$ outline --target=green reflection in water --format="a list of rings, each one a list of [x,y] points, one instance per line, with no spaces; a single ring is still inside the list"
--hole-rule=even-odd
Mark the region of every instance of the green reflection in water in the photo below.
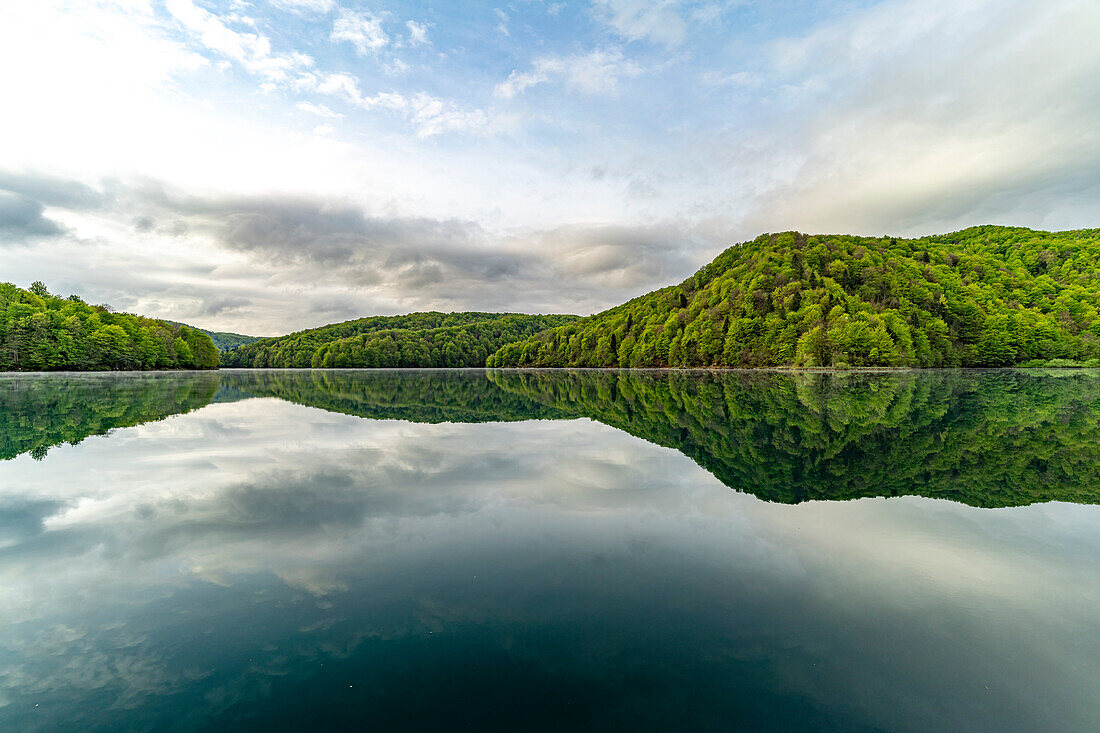
[[[135,372],[123,374],[70,374],[48,373],[0,375],[0,459],[9,459],[26,452],[38,459],[43,458],[50,448],[64,443],[77,444],[88,436],[105,434],[112,429],[139,425],[204,407],[213,399],[219,384],[219,375],[213,372],[176,374]]]
[[[1054,500],[1089,504],[1100,502],[1100,372],[1048,372],[994,371],[857,374],[746,372],[702,373],[666,372],[493,372],[488,376],[501,387],[575,414],[595,419],[657,444],[674,448],[691,457],[728,486],[770,501],[789,503],[818,499],[833,500],[875,496],[916,495],[948,499],[980,507],[1018,506]]]
[[[787,503],[879,496],[916,495],[948,499],[980,507],[1015,506],[1052,501],[1100,503],[1100,371],[1046,372],[1011,370],[836,374],[767,372],[576,371],[368,371],[282,370],[278,371],[227,371],[216,374],[23,375],[0,378],[0,458],[28,452],[39,458],[52,446],[185,412],[213,403],[263,396],[370,419],[462,423],[589,418],[689,456],[726,485],[768,501]]]

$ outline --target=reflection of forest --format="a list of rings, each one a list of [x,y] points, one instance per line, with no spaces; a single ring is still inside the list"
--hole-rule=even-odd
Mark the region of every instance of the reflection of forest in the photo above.
[[[0,380],[0,458],[30,451],[40,458],[50,446],[192,410],[210,403],[265,396],[353,416],[421,422],[480,422],[589,417],[654,443],[682,451],[731,487],[777,503],[911,494],[949,499],[983,507],[1013,506],[1055,500],[1100,504],[1100,371],[1008,371],[847,374],[757,372],[557,371],[312,371],[307,370],[135,375],[37,375]]]
[[[729,486],[771,501],[794,503],[814,499],[846,499],[870,496],[917,495],[949,499],[981,507],[1013,506],[1053,500],[1100,503],[1100,372],[958,371],[851,374],[753,372],[624,372],[494,371],[489,376],[495,384],[575,414],[590,417],[657,444],[681,450]]]
[[[104,434],[114,428],[132,426],[163,419],[171,415],[187,412],[208,405],[218,388],[219,376],[215,371],[190,374],[154,373],[131,373],[124,375],[105,373],[64,374],[52,373],[30,374],[0,378],[0,459],[9,459],[28,451],[36,458],[44,457],[49,448],[64,443],[77,444],[87,436]]]
[[[315,370],[283,371],[257,370],[223,373],[223,386],[237,388],[256,396],[272,397],[329,411],[373,419],[392,419],[426,423],[454,422],[459,423],[497,422],[568,418],[573,416],[526,395],[502,389],[487,380],[484,371],[428,370],[357,370],[353,371]]]

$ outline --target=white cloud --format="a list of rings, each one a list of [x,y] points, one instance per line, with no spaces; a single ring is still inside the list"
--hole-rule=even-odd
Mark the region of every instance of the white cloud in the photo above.
[[[405,23],[409,34],[408,43],[413,46],[420,45],[431,45],[427,35],[428,25],[418,23],[412,20],[410,20]]]
[[[270,82],[283,82],[289,78],[292,71],[313,66],[313,58],[301,53],[273,54],[269,39],[262,34],[235,31],[228,27],[223,19],[197,6],[190,0],[168,0],[166,8],[179,23],[198,37],[200,42],[209,49],[239,63],[251,72],[263,77]]]
[[[391,91],[367,95],[362,93],[357,79],[350,74],[339,72],[320,77],[314,76],[305,77],[300,81],[310,89],[319,93],[339,97],[353,105],[367,111],[385,109],[400,113],[408,119],[415,129],[416,136],[422,138],[430,137],[449,131],[463,131],[488,130],[490,117],[481,109],[466,109],[455,103],[421,92],[409,95]]]
[[[395,58],[392,62],[384,64],[382,66],[383,71],[390,76],[399,76],[408,72],[411,67],[409,64],[399,58]]]
[[[330,12],[335,5],[334,0],[267,0],[270,4],[276,7],[297,12],[310,12],[320,14],[324,14]]]
[[[382,28],[382,18],[369,12],[359,12],[343,9],[334,23],[330,39],[337,41],[346,41],[352,43],[360,55],[369,55],[377,52],[389,43],[389,38]]]
[[[315,104],[307,102],[301,102],[295,106],[300,110],[321,117],[334,119],[343,117],[344,115],[334,111],[322,104]]]
[[[1036,212],[1070,206],[1075,194],[1100,189],[1100,131],[1090,122],[1100,114],[1100,57],[1094,47],[1100,30],[1100,5],[1079,0],[1056,3],[990,0],[895,0],[814,30],[809,35],[776,43],[770,86],[784,90],[780,110],[806,110],[798,123],[777,125],[796,164],[788,168],[787,179],[760,198],[749,221],[811,230],[919,233],[988,222],[1045,225]]]
[[[686,24],[677,11],[681,3],[677,0],[594,0],[593,5],[597,17],[623,38],[631,41],[645,39],[670,47],[680,46],[683,42],[686,34]]]
[[[535,85],[561,79],[567,87],[589,95],[612,92],[617,88],[619,78],[637,76],[641,70],[637,64],[623,57],[619,49],[601,49],[587,54],[562,57],[545,57],[535,60],[531,70],[526,72],[513,71],[509,78],[495,87],[494,92],[496,96],[510,100]]]

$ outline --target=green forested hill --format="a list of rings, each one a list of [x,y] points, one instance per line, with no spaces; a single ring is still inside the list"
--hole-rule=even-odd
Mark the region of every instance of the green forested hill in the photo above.
[[[51,295],[42,283],[36,283],[27,291],[8,283],[0,283],[0,371],[203,369],[212,369],[218,367],[218,353],[208,335],[185,326],[129,314],[111,312],[106,307],[89,305],[75,296],[62,298]]]
[[[221,352],[231,350],[240,346],[257,340],[259,337],[245,335],[228,332],[218,332],[210,331],[186,324],[173,321],[166,321],[178,325],[187,327],[205,334],[209,336],[215,347]]]
[[[426,312],[399,316],[369,317],[300,332],[281,337],[263,338],[228,352],[222,356],[223,366],[260,367],[483,367],[487,357],[503,345],[576,320],[577,316],[486,313],[477,312],[457,313]]]
[[[226,332],[212,332],[199,329],[210,337],[216,348],[220,351],[226,351],[234,349],[240,346],[257,340],[257,337],[250,336]]]
[[[1050,233],[1020,228],[981,226],[951,234],[911,239],[799,234],[794,232],[766,235],[727,250],[683,283],[656,291],[609,310],[503,347],[488,360],[488,366],[690,367],[697,366],[1003,366],[1050,359],[1086,360],[1100,358],[1100,229]]]

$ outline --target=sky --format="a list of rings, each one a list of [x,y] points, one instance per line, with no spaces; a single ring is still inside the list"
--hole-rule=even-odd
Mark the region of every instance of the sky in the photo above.
[[[365,315],[444,310],[592,313],[686,277],[732,244],[774,231],[915,236],[989,223],[1057,230],[1100,227],[1100,4],[1093,0],[598,0],[571,2],[340,2],[336,0],[37,0],[0,2],[0,279],[23,286],[40,279],[55,293],[215,330],[270,336]]]

